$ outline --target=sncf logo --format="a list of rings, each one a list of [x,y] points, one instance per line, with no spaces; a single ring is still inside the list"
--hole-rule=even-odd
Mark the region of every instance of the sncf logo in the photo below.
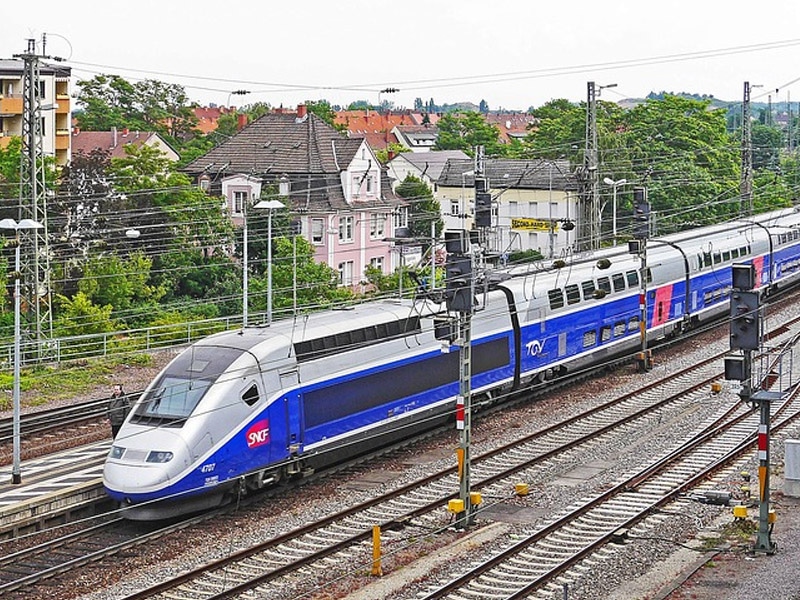
[[[247,444],[249,448],[254,448],[269,443],[270,439],[269,422],[268,420],[263,420],[255,423],[247,430],[246,435]]]

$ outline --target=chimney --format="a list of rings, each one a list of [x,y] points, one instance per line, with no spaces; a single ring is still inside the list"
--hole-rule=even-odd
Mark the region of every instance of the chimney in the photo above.
[[[297,107],[297,120],[299,121],[304,120],[307,116],[307,109],[306,105],[300,103]]]
[[[237,124],[237,130],[242,130],[248,123],[248,115],[245,113],[241,113],[236,116],[238,117]]]
[[[396,154],[394,151],[390,150],[387,153],[387,157],[389,162],[390,161],[394,158],[395,158]]]
[[[117,147],[118,140],[117,139],[117,131],[116,127],[112,127],[112,137],[113,141],[111,147],[112,149]]]
[[[77,135],[80,134],[80,129],[78,126],[74,126],[73,129],[73,135]]]
[[[122,135],[123,137],[127,137],[129,133],[129,130],[126,126],[122,131]]]

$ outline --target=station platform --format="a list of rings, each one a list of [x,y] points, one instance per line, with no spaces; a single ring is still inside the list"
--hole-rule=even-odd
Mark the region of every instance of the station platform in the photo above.
[[[12,484],[12,464],[0,466],[0,539],[10,538],[56,524],[65,523],[78,517],[93,514],[98,503],[111,502],[106,496],[102,484],[103,463],[111,445],[111,439],[61,452],[40,458],[22,461],[20,470],[22,482],[16,485]]]

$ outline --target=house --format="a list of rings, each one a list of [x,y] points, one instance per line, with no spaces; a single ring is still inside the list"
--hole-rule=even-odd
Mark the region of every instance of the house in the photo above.
[[[492,198],[492,222],[487,241],[489,251],[501,255],[515,251],[536,250],[546,257],[554,257],[570,251],[575,244],[576,230],[573,226],[578,214],[578,182],[570,167],[569,160],[544,160],[485,159],[484,172]],[[446,229],[471,229],[473,224],[475,189],[475,173],[473,160],[450,159],[442,170],[435,195],[440,204]]]
[[[438,137],[438,129],[432,124],[422,124],[418,125],[397,125],[392,130],[399,143],[414,152],[428,152],[433,149]]]
[[[126,156],[125,146],[130,144],[137,145],[145,145],[159,149],[170,161],[177,161],[180,157],[158,133],[148,132],[130,131],[126,128],[119,130],[113,127],[111,131],[83,131],[76,127],[72,131],[72,153],[82,153],[87,155],[96,149],[102,149],[109,153],[110,158],[121,158]]]
[[[362,137],[347,138],[301,104],[295,112],[280,111],[266,114],[246,126],[230,138],[183,169],[203,187],[222,196],[228,211],[235,223],[241,222],[246,207],[258,200],[264,186],[277,185],[281,197],[300,222],[300,233],[314,246],[316,259],[339,271],[341,284],[349,286],[360,284],[366,266],[371,265],[386,273],[391,272],[400,260],[388,238],[393,238],[397,229],[407,226],[407,207],[393,193],[385,172],[367,141]]]
[[[70,159],[70,143],[71,107],[69,83],[71,72],[69,67],[49,64],[39,61],[39,95],[40,103],[42,152],[47,155],[55,156],[57,164],[61,166],[66,165]],[[13,137],[20,137],[23,133],[23,125],[25,64],[23,60],[0,59],[0,148],[6,148]]]
[[[510,143],[513,140],[523,140],[535,126],[537,122],[536,118],[532,115],[526,113],[514,112],[490,112],[482,115],[487,124],[495,125],[499,131],[499,141],[504,144]]]
[[[448,160],[453,159],[468,160],[469,156],[460,150],[445,150],[443,151],[417,152],[404,152],[397,155],[387,163],[388,174],[394,188],[410,174],[425,182],[435,193],[438,180]]]

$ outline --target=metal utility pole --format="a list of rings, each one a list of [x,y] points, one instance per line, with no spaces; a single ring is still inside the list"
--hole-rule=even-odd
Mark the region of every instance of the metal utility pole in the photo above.
[[[744,85],[742,112],[741,167],[740,200],[740,214],[752,215],[753,211],[752,196],[752,153],[751,122],[750,103],[751,87],[749,82],[745,80]]]
[[[23,281],[26,326],[22,336],[27,336],[29,342],[35,342],[35,354],[38,359],[43,358],[44,339],[52,337],[52,320],[47,215],[46,184],[44,168],[40,67],[40,59],[49,57],[36,54],[35,40],[29,38],[27,52],[13,56],[24,61],[22,140],[23,144],[20,168],[19,220],[30,219],[43,225],[41,229],[23,230],[22,247],[27,250],[21,261],[21,274]]]
[[[597,90],[594,82],[590,81],[587,85],[587,97],[584,164],[586,182],[580,205],[579,220],[579,238],[582,243],[580,249],[588,250],[599,248],[600,238],[599,205],[598,154],[597,142],[596,105]]]

